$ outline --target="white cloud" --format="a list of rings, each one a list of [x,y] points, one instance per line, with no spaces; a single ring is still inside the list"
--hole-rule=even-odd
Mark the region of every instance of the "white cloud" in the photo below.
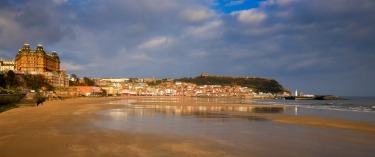
[[[254,9],[251,9],[247,10],[239,11],[231,13],[231,15],[236,16],[238,20],[244,23],[252,24],[256,24],[261,22],[266,19],[267,15],[265,13],[258,11],[260,10]]]
[[[1,57],[14,57],[16,52],[26,41],[35,46],[39,41],[43,43],[47,49],[56,49],[62,62],[62,67],[81,75],[102,77],[130,76],[139,77],[153,73],[166,77],[185,76],[193,76],[205,69],[222,72],[231,72],[236,75],[265,75],[269,76],[314,73],[357,70],[362,67],[368,67],[370,73],[375,66],[373,62],[374,38],[374,0],[316,0],[312,1],[304,0],[263,0],[257,8],[233,12],[229,15],[217,12],[217,0],[152,0],[116,1],[90,1],[86,3],[66,0],[42,0],[43,8],[40,0],[29,0],[25,3],[4,3],[0,10],[0,41]],[[308,51],[313,51],[318,54],[307,59],[292,57],[302,53],[312,53]],[[228,5],[245,4],[243,0],[225,0],[220,5]],[[328,56],[334,56],[336,60],[323,61]],[[345,61],[353,67],[339,65]],[[355,60],[350,57],[350,52],[359,58]],[[109,64],[103,67],[103,63]]]
[[[86,69],[84,66],[72,63],[73,62],[67,62],[63,61],[61,64],[61,69],[66,69],[71,71],[84,70]]]
[[[140,49],[147,50],[151,50],[161,48],[166,46],[172,43],[173,41],[173,39],[172,38],[161,36],[163,37],[156,37],[147,41],[144,42],[137,47]]]
[[[192,35],[194,37],[202,39],[210,39],[219,37],[221,34],[222,33],[218,30],[223,24],[223,22],[221,21],[213,21],[199,27],[192,27],[188,29],[188,34]]]
[[[204,9],[187,9],[182,12],[181,15],[183,18],[193,22],[197,22],[206,20],[214,16],[214,12],[206,8],[202,8]]]

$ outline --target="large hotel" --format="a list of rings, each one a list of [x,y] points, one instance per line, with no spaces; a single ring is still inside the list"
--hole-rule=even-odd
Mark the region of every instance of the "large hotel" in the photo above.
[[[55,87],[69,87],[69,76],[67,75],[65,70],[60,70],[60,60],[56,52],[48,53],[45,52],[42,45],[39,43],[35,51],[31,49],[29,44],[25,44],[22,49],[19,50],[16,56],[15,61],[15,71],[26,74],[42,74],[48,79],[49,83]]]

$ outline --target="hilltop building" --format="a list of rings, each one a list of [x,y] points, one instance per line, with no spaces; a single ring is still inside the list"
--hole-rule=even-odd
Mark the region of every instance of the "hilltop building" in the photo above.
[[[55,87],[69,87],[69,75],[66,74],[65,70],[60,70],[60,60],[55,50],[51,53],[46,53],[42,45],[40,43],[35,50],[30,49],[30,44],[24,44],[23,48],[19,50],[16,56],[15,61],[15,70],[21,73],[28,74],[41,74],[45,76],[48,80],[51,85]]]
[[[46,72],[54,72],[54,71],[58,72],[60,69],[60,60],[55,50],[51,54],[47,54],[44,50],[41,44],[38,44],[36,50],[31,50],[29,44],[25,44],[22,49],[19,50],[16,56],[16,67],[14,68],[20,72],[27,72],[33,74],[33,73],[38,74],[42,74]]]
[[[2,58],[0,58],[0,71],[5,72],[9,71],[10,70],[14,71],[15,70],[14,66],[15,68],[15,62],[14,60],[10,60]]]
[[[156,81],[153,75],[152,78],[143,78],[143,82],[148,83],[155,82]]]

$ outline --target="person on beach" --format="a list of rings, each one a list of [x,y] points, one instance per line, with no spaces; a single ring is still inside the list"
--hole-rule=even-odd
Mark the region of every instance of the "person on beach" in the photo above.
[[[45,100],[45,98],[38,98],[36,102],[36,106],[40,105],[38,104],[43,104],[43,103]]]

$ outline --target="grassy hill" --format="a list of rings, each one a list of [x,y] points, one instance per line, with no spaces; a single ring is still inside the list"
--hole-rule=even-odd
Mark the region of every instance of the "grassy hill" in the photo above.
[[[199,85],[218,85],[227,86],[225,85],[233,86],[237,85],[239,86],[252,88],[253,90],[257,92],[276,93],[287,91],[284,87],[275,80],[273,79],[262,78],[256,77],[241,77],[219,76],[201,76],[203,75],[192,78],[186,78],[188,77],[176,79],[175,81],[186,82],[193,83]]]

